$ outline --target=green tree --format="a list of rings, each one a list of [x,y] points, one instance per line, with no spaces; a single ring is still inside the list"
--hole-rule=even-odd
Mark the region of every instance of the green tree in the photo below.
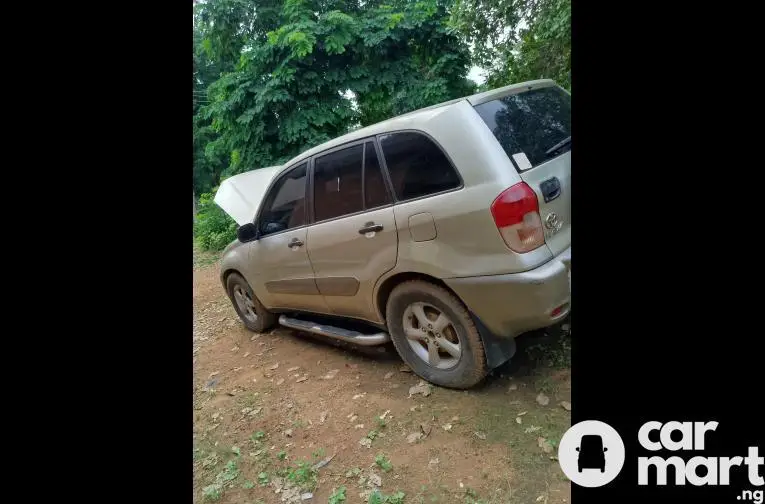
[[[198,240],[206,248],[219,249],[234,237],[235,224],[213,204],[211,194],[222,179],[233,174],[283,162],[310,147],[346,133],[354,127],[367,125],[393,116],[474,92],[475,85],[465,77],[471,63],[469,48],[463,36],[448,26],[450,0],[258,0],[210,0],[197,4],[194,16],[194,194],[202,194],[195,229]]]
[[[211,54],[231,56],[233,52],[223,47],[235,47],[242,39],[237,64],[209,87],[207,96],[210,103],[201,108],[200,118],[209,121],[218,137],[207,144],[207,153],[229,152],[229,162],[223,176],[285,161],[307,148],[343,134],[355,125],[365,125],[408,111],[469,93],[473,85],[465,78],[470,62],[469,52],[465,43],[447,27],[447,3],[438,0],[404,1],[383,3],[338,1],[284,0],[277,13],[276,4],[269,6],[266,14],[248,17],[235,10],[235,21],[218,21],[216,16],[232,16],[232,9],[209,12],[208,22],[212,27],[227,26],[226,34],[204,39],[224,41],[230,45],[202,42]],[[216,0],[237,3],[247,0]],[[239,39],[230,33],[243,33]]]
[[[476,63],[487,69],[488,76],[485,88],[491,88],[522,81],[550,77],[569,90],[571,79],[571,0],[455,0],[450,25],[461,33],[472,46]]]

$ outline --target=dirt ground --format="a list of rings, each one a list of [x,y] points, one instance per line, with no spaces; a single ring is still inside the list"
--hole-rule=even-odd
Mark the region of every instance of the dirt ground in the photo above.
[[[193,342],[194,401],[194,502],[253,503],[305,502],[310,503],[473,503],[570,502],[570,487],[556,460],[557,442],[570,424],[570,373],[566,366],[570,355],[564,338],[542,347],[521,344],[514,362],[495,371],[483,385],[470,391],[457,391],[431,386],[422,388],[430,395],[408,393],[420,380],[416,375],[401,370],[403,363],[392,347],[360,349],[280,328],[268,334],[255,334],[242,327],[220,284],[216,257],[195,254],[193,299],[195,314]]]

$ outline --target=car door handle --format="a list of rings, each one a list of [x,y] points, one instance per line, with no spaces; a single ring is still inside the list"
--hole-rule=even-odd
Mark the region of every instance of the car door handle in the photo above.
[[[376,224],[373,222],[368,222],[360,229],[358,230],[359,234],[364,234],[374,232],[379,232],[383,230],[384,228],[382,225]]]
[[[292,249],[294,247],[300,247],[304,245],[304,242],[300,240],[297,238],[293,238],[288,244],[288,248]]]

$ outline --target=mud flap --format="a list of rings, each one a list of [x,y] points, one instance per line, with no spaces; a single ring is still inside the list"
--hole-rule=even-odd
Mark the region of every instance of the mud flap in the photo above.
[[[500,338],[491,333],[476,315],[472,312],[470,312],[471,317],[476,325],[482,340],[484,346],[487,362],[487,368],[493,369],[509,361],[516,354],[516,345],[515,338]]]

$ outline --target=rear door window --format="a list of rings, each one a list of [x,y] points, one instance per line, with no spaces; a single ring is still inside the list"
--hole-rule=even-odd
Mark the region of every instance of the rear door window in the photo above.
[[[569,150],[571,131],[571,102],[570,95],[560,88],[554,86],[536,89],[512,95],[475,106],[475,109],[497,139],[507,154],[521,171],[532,168]]]
[[[396,196],[400,200],[407,200],[421,197],[457,188],[461,185],[460,178],[449,160],[440,148],[425,135],[414,132],[400,132],[380,136],[380,144]]]
[[[315,221],[318,222],[362,211],[364,204],[362,189],[362,181],[363,143],[351,147],[333,152],[316,158],[314,162],[314,203]]]

